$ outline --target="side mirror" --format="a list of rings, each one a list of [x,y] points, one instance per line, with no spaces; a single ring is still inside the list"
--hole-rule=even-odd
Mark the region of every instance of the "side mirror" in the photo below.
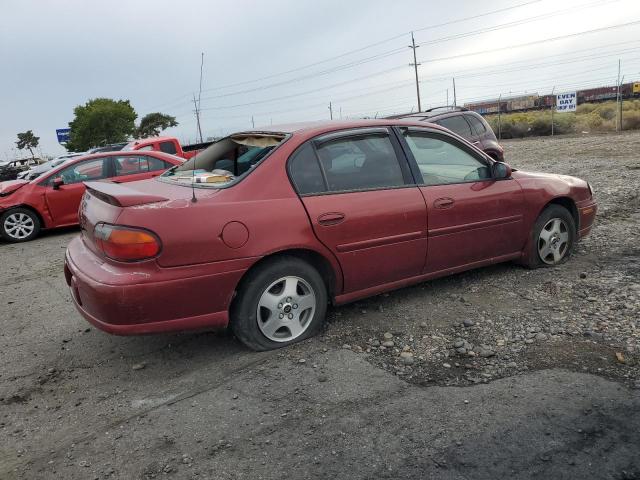
[[[53,179],[51,184],[53,189],[56,190],[57,190],[61,187],[60,186],[64,185],[64,179],[61,177],[57,177]]]
[[[503,162],[495,162],[492,167],[493,178],[498,180],[501,179],[505,179],[510,177],[512,173],[511,167],[507,164]]]

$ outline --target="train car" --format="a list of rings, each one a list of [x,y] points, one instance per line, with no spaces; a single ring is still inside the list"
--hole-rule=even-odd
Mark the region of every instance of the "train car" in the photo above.
[[[578,104],[585,103],[596,102],[614,99],[617,97],[617,87],[613,86],[614,87],[601,87],[578,91],[577,96]]]
[[[538,100],[538,95],[537,94],[533,95],[529,95],[517,97],[513,97],[507,100],[507,111],[518,111],[527,110],[535,108]]]
[[[500,111],[500,107],[502,107],[502,112],[506,112],[506,101],[499,102],[497,98],[496,100],[494,100],[479,102],[465,103],[464,106],[466,109],[473,111],[482,115],[487,114],[497,113]]]
[[[537,106],[540,108],[546,109],[547,108],[551,108],[555,103],[555,95],[554,95],[548,94],[550,95],[544,95],[539,97],[538,99]]]
[[[632,85],[632,95],[635,96],[640,96],[640,82],[634,82]]]

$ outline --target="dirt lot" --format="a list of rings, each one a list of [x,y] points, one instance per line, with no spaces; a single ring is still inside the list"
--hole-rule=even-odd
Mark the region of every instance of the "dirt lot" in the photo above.
[[[252,353],[224,332],[122,338],[107,335],[86,324],[72,307],[62,273],[64,247],[77,231],[52,232],[26,245],[0,244],[0,360],[0,478],[130,479],[135,478],[295,479],[310,478],[489,478],[577,478],[640,479],[640,133],[601,136],[541,138],[505,142],[507,159],[514,167],[575,175],[591,181],[601,207],[593,234],[579,245],[570,262],[558,268],[532,271],[506,264],[441,279],[330,311],[325,334],[284,351]]]

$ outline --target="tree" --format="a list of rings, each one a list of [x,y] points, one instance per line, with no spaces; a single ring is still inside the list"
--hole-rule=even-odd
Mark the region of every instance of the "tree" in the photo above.
[[[177,126],[178,124],[175,117],[157,112],[148,114],[142,118],[136,132],[137,137],[140,138],[155,136],[159,135],[161,131],[168,128]]]
[[[32,159],[36,159],[32,150],[37,147],[39,143],[39,137],[35,136],[31,129],[25,132],[17,134],[18,140],[16,143],[18,149],[22,150],[24,149],[28,149],[31,155]]]
[[[75,119],[69,123],[70,131],[70,138],[65,146],[68,151],[84,151],[97,146],[101,146],[113,143],[126,141],[135,132],[135,120],[138,116],[128,100],[115,100],[104,98],[97,98],[88,101],[85,105],[79,105],[74,110]]]

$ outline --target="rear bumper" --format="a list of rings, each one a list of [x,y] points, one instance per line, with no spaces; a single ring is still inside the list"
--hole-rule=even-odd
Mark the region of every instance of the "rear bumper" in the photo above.
[[[212,264],[204,266],[164,269],[151,262],[135,265],[122,265],[106,264],[85,246],[81,238],[77,237],[70,244],[66,252],[64,272],[75,306],[84,318],[98,328],[106,332],[119,335],[129,335],[209,328],[224,328],[228,323],[228,308],[236,286],[245,270],[227,270],[231,265]]]

